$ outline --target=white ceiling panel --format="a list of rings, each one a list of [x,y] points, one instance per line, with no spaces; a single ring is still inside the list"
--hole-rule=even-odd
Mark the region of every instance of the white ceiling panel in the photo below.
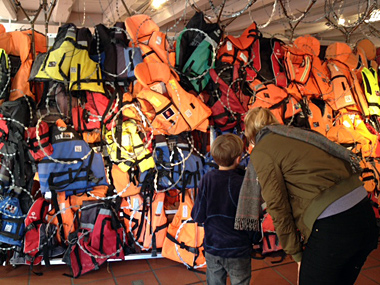
[[[168,36],[174,36],[180,32],[197,9],[203,11],[210,21],[216,22],[220,15],[220,24],[225,26],[225,33],[239,35],[255,20],[264,36],[275,36],[287,41],[292,34],[294,38],[300,35],[311,34],[325,42],[336,41],[348,41],[352,44],[358,39],[367,37],[380,47],[380,22],[368,24],[363,21],[365,16],[368,20],[370,9],[378,9],[377,0],[239,0],[169,0],[158,9],[152,9],[152,0],[18,0],[1,0],[0,5],[0,21],[7,23],[11,18],[13,27],[31,24],[23,14],[21,6],[33,21],[36,11],[46,2],[45,8],[47,11],[55,4],[49,23],[49,32],[55,32],[61,23],[72,22],[79,26],[92,27],[97,24],[102,23],[111,26],[117,21],[123,21],[130,14],[142,13],[150,15],[154,20]],[[36,27],[43,27],[45,23],[44,9],[35,22]],[[338,23],[339,18],[345,19],[346,28]]]

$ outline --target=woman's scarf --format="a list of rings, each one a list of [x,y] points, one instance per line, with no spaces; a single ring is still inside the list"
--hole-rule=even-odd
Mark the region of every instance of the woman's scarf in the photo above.
[[[261,189],[252,162],[250,162],[247,168],[242,186],[240,192],[234,227],[237,230],[245,230],[256,231],[260,230],[259,224],[260,218],[262,200],[261,195]],[[316,132],[295,127],[280,125],[268,125],[259,132],[256,137],[256,144],[267,134],[271,132],[276,134],[306,142],[315,146],[338,158],[349,162],[352,167],[354,173],[361,171],[359,158],[353,153],[344,147],[331,141],[324,136]]]

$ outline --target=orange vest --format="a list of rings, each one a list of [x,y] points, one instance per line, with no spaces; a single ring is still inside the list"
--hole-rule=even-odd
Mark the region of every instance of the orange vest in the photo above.
[[[11,90],[15,90],[10,93],[9,101],[13,101],[25,95],[29,96],[35,99],[34,93],[32,94],[29,81],[28,81],[33,61],[33,56],[31,47],[32,43],[32,39],[31,38],[32,34],[32,30],[27,30],[23,31],[16,31],[4,33],[0,33],[0,48],[4,49],[7,54],[15,56],[20,57],[21,62],[21,66],[12,80]],[[34,35],[35,37],[34,42],[36,54],[46,52],[46,38],[42,33],[35,32]]]
[[[207,131],[208,123],[208,118],[212,112],[199,98],[185,91],[180,85],[177,80],[170,71],[168,65],[163,63],[139,63],[135,69],[135,75],[137,79],[144,87],[136,97],[146,99],[152,104],[156,111],[156,118],[163,126],[167,131],[163,133],[178,134],[184,131],[193,130]]]
[[[203,251],[204,228],[200,226],[191,219],[191,213],[194,203],[189,194],[189,192],[186,192],[185,199],[181,201],[177,212],[167,230],[167,236],[165,239],[162,250],[162,256],[167,258],[184,264],[189,268],[196,268],[203,267],[206,262]]]
[[[147,63],[150,62],[158,62],[169,63],[173,68],[175,65],[175,50],[171,48],[166,38],[166,35],[160,31],[157,25],[149,16],[145,15],[136,15],[129,17],[125,20],[126,29],[132,40],[132,46],[136,46],[140,48],[142,52],[143,61]]]

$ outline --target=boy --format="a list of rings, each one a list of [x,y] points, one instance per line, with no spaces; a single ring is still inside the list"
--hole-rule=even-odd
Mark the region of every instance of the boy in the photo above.
[[[214,160],[218,165],[220,169],[214,169],[204,175],[199,184],[199,191],[191,215],[194,220],[199,223],[204,223],[204,228],[205,232],[204,243],[205,254],[207,265],[207,284],[226,284],[227,272],[232,284],[249,284],[251,277],[251,257],[252,245],[250,233],[246,231],[239,231],[234,229],[234,222],[240,190],[244,177],[244,172],[236,168],[240,162],[244,146],[242,139],[236,135],[232,134],[224,134],[216,138],[211,147],[211,154]]]

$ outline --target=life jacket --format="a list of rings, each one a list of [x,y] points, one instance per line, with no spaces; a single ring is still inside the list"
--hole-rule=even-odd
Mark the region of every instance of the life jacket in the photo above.
[[[23,239],[25,227],[24,224],[25,215],[21,208],[20,202],[17,196],[12,191],[8,191],[4,198],[0,203],[0,242],[4,244],[17,246],[21,247]]]
[[[188,190],[182,198],[178,210],[168,228],[167,233],[162,250],[162,256],[169,259],[182,263],[189,269],[194,269],[205,266],[206,262],[204,255],[203,243],[204,233],[204,228],[191,219],[191,212],[194,203],[190,196]]]
[[[284,42],[274,37],[269,38],[261,37],[258,42],[260,49],[259,57],[260,59],[260,68],[256,78],[265,83],[273,83],[277,86],[282,87],[286,87],[288,84],[288,80],[286,76],[286,72],[284,64],[284,59],[285,51],[283,47],[284,46]]]
[[[138,81],[144,86],[145,90],[158,90],[157,88],[161,89],[170,101],[169,105],[154,101],[153,94],[160,92],[151,93],[152,95],[149,101],[155,106],[159,108],[168,107],[163,110],[162,116],[167,122],[167,130],[171,129],[171,125],[175,125],[178,117],[182,117],[188,125],[180,127],[182,128],[169,133],[176,134],[189,130],[199,130],[205,132],[208,126],[208,118],[211,114],[211,110],[197,97],[187,92],[181,87],[176,78],[170,71],[169,67],[163,63],[150,63],[148,64],[144,62],[136,66],[135,71],[135,75]],[[171,109],[171,103],[179,110],[180,114],[176,113],[174,109]],[[141,97],[140,92],[138,97]]]
[[[57,229],[55,225],[49,224],[46,219],[50,203],[40,196],[33,204],[29,210],[24,221],[25,227],[25,233],[23,247],[23,251],[26,257],[25,259],[26,263],[33,266],[40,264],[43,258],[46,265],[50,265],[49,258],[62,254],[64,252],[63,248],[58,245],[57,240],[53,235],[56,233]]]
[[[139,135],[138,126],[134,120],[129,120],[121,123],[121,128],[117,127],[106,133],[105,138],[107,145],[107,149],[111,160],[118,164],[118,166],[122,171],[127,172],[131,168],[138,166],[140,173],[155,167],[154,161],[151,153],[144,144]]]
[[[280,245],[278,236],[276,235],[274,227],[272,217],[268,214],[270,213],[266,213],[262,219],[261,224],[262,231],[263,237],[263,241],[262,239],[263,245],[262,252],[264,255],[273,252],[277,251],[282,250],[282,246]]]
[[[60,244],[64,245],[68,243],[69,234],[75,231],[76,229],[74,216],[74,212],[71,206],[69,198],[66,196],[64,192],[52,192],[51,199],[52,208],[47,215],[47,219],[49,226],[54,226],[57,228],[56,235],[57,240]]]
[[[362,169],[362,171],[360,175],[360,178],[363,183],[363,185],[367,192],[373,192],[378,189],[380,178],[380,173],[379,171],[380,167],[379,163],[376,159],[370,158],[364,158],[360,160],[360,165]]]
[[[8,181],[19,187],[29,190],[31,190],[35,169],[35,162],[29,151],[25,138],[25,129],[29,126],[34,115],[34,103],[31,97],[27,96],[24,96],[14,101],[5,101],[0,107],[0,152],[2,155],[0,169],[5,170],[3,169],[7,164],[9,170],[2,172],[1,184],[5,186],[9,185]]]
[[[103,159],[100,153],[95,153],[84,140],[82,140],[74,129],[68,126],[65,128],[52,126],[52,143],[54,151],[52,155],[41,160],[38,165],[38,170],[41,188],[41,192],[45,193],[49,191],[65,192],[67,197],[74,194],[86,192],[93,187],[99,185],[107,185]]]
[[[10,61],[7,54],[4,49],[0,49],[0,96],[0,100],[8,101],[11,83],[10,81],[11,79],[10,66]]]
[[[13,67],[11,72],[12,76],[11,92],[9,98],[9,100],[13,101],[26,95],[35,100],[35,96],[32,91],[32,86],[28,80],[31,70],[33,62],[32,45],[32,29],[9,32],[0,34],[0,48],[4,49],[8,57],[13,57],[19,64]],[[37,55],[46,52],[46,36],[34,30],[34,40],[33,45]]]
[[[67,198],[69,201],[69,205],[70,205],[73,212],[75,213],[75,212],[80,215],[80,210],[79,213],[77,212],[82,206],[85,201],[92,201],[101,200],[107,196],[107,191],[108,193],[109,186],[101,185],[99,186],[94,186],[91,190],[81,194],[73,195]]]
[[[110,118],[110,114],[106,114],[108,107],[110,103],[110,99],[105,95],[101,93],[97,93],[88,91],[85,91],[82,95],[72,98],[72,103],[71,116],[75,130],[81,133],[84,132],[90,132],[97,129],[100,134],[101,122],[105,122],[106,120]],[[91,140],[89,143],[93,143]]]
[[[211,69],[210,74],[212,81],[216,84],[215,89],[207,103],[210,108],[212,112],[212,122],[214,126],[222,131],[232,129],[236,127],[244,131],[244,119],[245,115],[248,110],[248,106],[244,107],[237,95],[226,83],[218,74],[215,69]]]
[[[364,67],[361,71],[362,75],[364,90],[363,90],[368,102],[369,114],[370,115],[380,115],[380,91],[378,79],[377,71],[372,68],[368,68]]]
[[[139,193],[140,193],[141,187],[139,182],[140,180],[133,172],[123,171],[120,168],[117,164],[112,164],[111,174],[112,178],[113,184],[117,193],[122,197],[126,197],[135,195]]]
[[[114,33],[114,39],[116,47],[117,61],[117,67],[116,71],[118,76],[117,77],[117,82],[128,81],[132,81],[136,79],[134,74],[134,70],[137,65],[143,61],[142,54],[140,48],[136,46],[132,47],[128,46],[129,42],[124,31],[126,30],[124,22],[117,22],[115,25],[116,29]]]
[[[35,127],[30,127],[26,130],[25,134],[25,138],[27,142],[29,147],[29,151],[33,157],[36,161],[40,160],[47,155],[51,155],[53,152],[53,148],[50,142],[49,127],[45,121],[41,121],[39,125]],[[38,129],[38,137],[37,134],[37,127]]]
[[[162,248],[167,231],[168,224],[167,223],[167,218],[165,212],[164,205],[165,193],[156,193],[153,197],[153,201],[150,206],[147,216],[147,220],[144,237],[143,248],[150,248],[154,251],[159,248]],[[152,256],[156,255],[153,251]]]
[[[312,67],[312,56],[308,54],[303,50],[291,45],[284,45],[285,52],[284,57],[285,68],[287,73],[287,77],[288,77],[290,81],[295,82],[299,84],[305,84],[309,78]]]
[[[181,84],[184,83],[190,88],[196,90],[198,93],[202,91],[210,80],[209,69],[214,68],[214,59],[217,45],[220,41],[222,35],[222,31],[218,24],[207,23],[202,12],[196,12],[194,16],[189,21],[184,29],[177,38],[176,43],[176,70],[178,70],[181,80]]]
[[[146,132],[150,132],[158,128],[163,128],[160,122],[163,118],[155,120],[156,112],[159,113],[162,108],[158,101],[159,101],[165,103],[170,102],[168,98],[158,92],[150,93],[149,90],[144,90],[148,92],[141,90],[139,90],[135,97],[128,92],[124,93],[122,101],[122,108],[121,106],[123,116],[134,120],[137,122],[141,122],[140,127],[142,127]],[[153,97],[152,103],[147,99],[152,95]],[[143,113],[144,117],[140,114]],[[156,100],[153,98],[157,98],[158,100]],[[146,96],[142,95],[145,94]],[[139,93],[142,92],[142,94]],[[149,125],[152,124],[152,126]]]
[[[150,63],[155,62],[164,63],[168,64],[173,67],[175,66],[175,51],[170,47],[169,43],[165,34],[160,31],[157,25],[149,16],[145,15],[134,15],[125,19],[125,23],[126,29],[132,41],[132,47],[139,47],[141,50],[144,63]]]
[[[362,39],[356,43],[356,48],[358,49],[360,48],[363,52],[367,60],[368,64],[368,68],[371,67],[376,70],[378,69],[378,64],[376,61],[376,48],[374,44],[371,40],[367,39]]]
[[[37,61],[42,65],[38,66],[33,66],[32,76],[28,80],[35,80],[39,81],[48,80],[53,80],[61,82],[70,82],[70,69],[71,63],[74,53],[76,42],[77,30],[74,24],[63,24],[59,29],[55,40],[53,45],[45,55],[43,61]]]
[[[41,99],[38,103],[36,113],[38,118],[50,124],[54,124],[57,120],[61,119],[65,119],[70,117],[70,109],[68,101],[69,96],[63,83],[49,81],[44,83],[44,90],[42,93]]]
[[[338,143],[343,145],[347,145],[351,147],[354,153],[361,153],[362,157],[372,157],[378,152],[377,148],[379,147],[377,136],[370,133],[367,128],[360,115],[347,113],[348,114],[340,115],[338,116],[334,126],[327,132],[327,137],[331,140]]]
[[[261,37],[261,33],[258,31],[257,26],[254,21],[241,35],[241,36],[237,38],[231,35],[226,36],[218,50],[217,57],[220,62],[222,62],[234,65],[244,66],[249,78],[252,80],[256,78],[257,72],[261,70],[260,53],[260,47],[259,38]]]
[[[73,277],[76,278],[92,270],[98,270],[103,263],[109,258],[118,259],[124,259],[124,250],[126,246],[125,232],[120,222],[113,211],[111,207],[104,206],[104,203],[96,203],[92,202],[89,204],[83,205],[82,212],[79,222],[79,226],[78,230],[70,235],[70,245],[65,254],[63,260],[70,265],[73,273]]]
[[[117,74],[117,57],[115,44],[112,38],[113,30],[110,28],[108,28],[102,24],[99,24],[94,26],[94,35],[91,43],[90,52],[90,58],[95,62],[99,63],[102,73],[102,77],[107,81],[111,82],[115,81],[115,77],[111,75]]]
[[[327,48],[326,53],[327,65],[331,74],[331,78],[333,90],[332,95],[328,95],[324,98],[334,110],[338,110],[344,108],[350,111],[360,111],[365,116],[369,115],[368,105],[358,80],[354,71],[358,64],[358,59],[352,52],[351,48],[346,43],[333,43]]]
[[[86,90],[88,91],[104,93],[104,91],[100,69],[98,63],[90,59],[88,49],[91,42],[87,35],[91,35],[90,31],[86,28],[77,30],[74,24],[66,24],[60,27],[55,41],[51,49],[44,55],[44,59],[38,60],[33,68],[32,74],[29,80],[44,81],[49,80],[53,80],[66,83],[68,82],[70,91]]]
[[[191,152],[190,145],[187,143],[181,142],[179,137],[169,137],[167,141],[157,142],[158,138],[156,136],[155,153],[155,162],[158,173],[157,180],[157,190],[182,189],[183,191],[187,188],[197,188],[202,176],[203,163],[201,158],[197,155]]]
[[[307,80],[303,85],[299,84],[298,87],[301,92],[303,96],[310,98],[315,98],[319,99],[323,98],[332,92],[332,87],[330,81],[329,72],[326,65],[322,63],[321,59],[319,58],[320,50],[320,43],[318,39],[309,35],[305,35],[297,38],[294,42],[294,46],[304,51],[305,54],[309,54],[312,58],[311,71]]]
[[[318,132],[325,136],[330,129],[333,125],[332,121],[333,119],[333,115],[331,107],[322,100],[314,99],[306,99],[306,106],[305,111],[307,119],[309,123],[309,128]]]
[[[90,30],[87,28],[82,28],[77,31],[77,37],[73,54],[70,64],[70,76],[69,74],[70,82],[69,87],[70,91],[76,91],[80,90],[96,92],[101,93],[105,93],[103,85],[103,82],[100,68],[99,63],[92,60],[89,55],[89,50],[92,36]]]
[[[146,230],[146,221],[145,217],[148,209],[147,206],[147,202],[140,193],[135,195],[131,195],[123,199],[121,206],[123,213],[124,221],[127,232],[129,236],[134,242],[134,243],[138,245],[143,249],[142,243],[144,242],[144,234]]]
[[[256,79],[252,82],[249,85],[253,92],[252,102],[249,106],[249,110],[256,107],[261,107],[270,109],[280,123],[283,123],[285,107],[288,101],[288,95],[285,90],[277,86],[272,83],[266,85]]]

